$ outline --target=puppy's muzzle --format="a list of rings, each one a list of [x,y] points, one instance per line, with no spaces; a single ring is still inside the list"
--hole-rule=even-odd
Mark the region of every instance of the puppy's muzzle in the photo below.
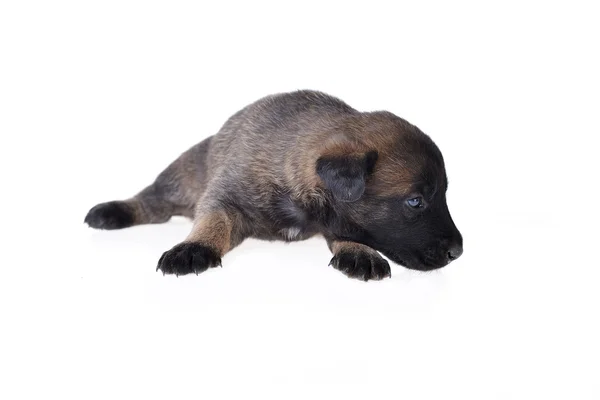
[[[457,259],[461,256],[463,252],[463,248],[461,244],[455,244],[450,247],[449,248],[447,252],[447,262],[449,263]]]

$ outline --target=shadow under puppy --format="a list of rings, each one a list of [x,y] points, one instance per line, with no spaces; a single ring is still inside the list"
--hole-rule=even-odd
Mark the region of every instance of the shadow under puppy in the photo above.
[[[234,114],[217,133],[189,149],[163,171],[152,184],[130,199],[99,204],[91,209],[84,220],[89,226],[99,229],[119,229],[141,224],[162,223],[177,215],[194,219],[192,231],[184,241],[163,254],[156,267],[164,273],[180,275],[201,272],[221,264],[221,257],[248,237],[270,240],[298,241],[320,234],[325,238],[333,256],[330,264],[350,277],[367,280],[391,276],[389,264],[378,252],[397,263],[416,270],[430,270],[442,267],[462,255],[462,237],[451,218],[446,202],[447,178],[441,152],[430,138],[413,125],[389,112],[359,112],[337,98],[316,91],[299,91],[265,97]]]

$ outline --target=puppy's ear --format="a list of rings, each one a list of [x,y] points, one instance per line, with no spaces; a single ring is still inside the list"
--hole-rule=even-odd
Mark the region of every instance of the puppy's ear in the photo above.
[[[331,191],[336,200],[344,202],[352,202],[356,201],[361,197],[365,190],[367,176],[372,172],[379,154],[375,151],[371,151],[362,154],[323,156],[318,159],[316,168],[318,176],[322,179],[327,189]]]

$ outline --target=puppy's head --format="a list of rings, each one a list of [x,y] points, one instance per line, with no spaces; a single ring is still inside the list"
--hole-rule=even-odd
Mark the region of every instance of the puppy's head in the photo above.
[[[332,226],[338,236],[365,244],[381,252],[392,260],[411,269],[422,270],[431,270],[443,267],[462,254],[462,237],[451,217],[446,201],[448,182],[441,152],[431,139],[417,128],[390,114],[376,115],[373,124],[366,123],[354,128],[361,131],[357,135],[346,135],[346,142],[340,142],[332,148],[324,148],[317,161],[316,172],[330,196],[336,219]]]

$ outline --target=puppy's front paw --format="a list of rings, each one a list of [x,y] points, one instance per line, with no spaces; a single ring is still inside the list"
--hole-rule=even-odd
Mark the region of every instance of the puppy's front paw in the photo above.
[[[177,276],[192,273],[198,274],[210,268],[221,265],[221,260],[218,254],[212,249],[199,243],[189,242],[184,242],[177,245],[170,250],[164,253],[158,261],[157,270],[161,270],[165,274],[174,274]]]
[[[352,250],[342,250],[335,255],[330,262],[330,265],[339,270],[349,277],[359,279],[366,281],[371,280],[380,280],[386,277],[391,277],[391,270],[388,262],[377,253],[350,249]]]

